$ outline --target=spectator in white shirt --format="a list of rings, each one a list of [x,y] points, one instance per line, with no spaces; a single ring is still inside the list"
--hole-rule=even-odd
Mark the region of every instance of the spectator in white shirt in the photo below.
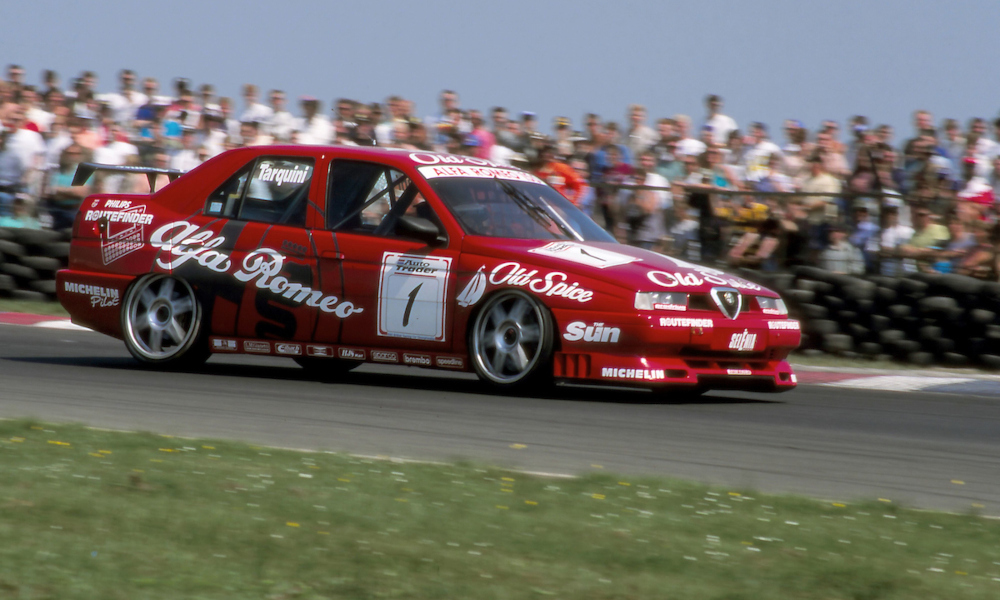
[[[286,96],[284,91],[275,89],[270,92],[270,97],[271,107],[273,111],[269,124],[270,132],[275,141],[284,143],[290,140],[292,131],[295,129],[297,119],[286,109]]]
[[[704,153],[707,147],[705,143],[697,139],[690,137],[691,119],[686,115],[677,114],[674,118],[675,125],[679,139],[678,140],[676,153],[680,155],[693,156],[697,157]]]
[[[245,84],[243,87],[243,96],[245,104],[245,108],[239,119],[240,123],[255,122],[259,124],[260,133],[265,134],[269,133],[268,126],[274,111],[269,107],[259,102],[258,89],[256,85],[252,84]]]
[[[333,130],[330,120],[324,115],[320,113],[320,100],[310,96],[304,96],[299,99],[303,115],[298,124],[298,140],[300,144],[313,145],[326,145],[332,142]]]
[[[714,93],[706,97],[705,102],[708,113],[705,124],[711,126],[715,144],[720,145],[724,145],[728,143],[729,135],[738,128],[736,121],[731,117],[721,113],[723,102],[722,98]]]

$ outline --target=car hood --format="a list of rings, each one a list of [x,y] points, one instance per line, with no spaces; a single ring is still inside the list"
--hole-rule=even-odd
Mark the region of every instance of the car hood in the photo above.
[[[602,242],[589,242],[504,239],[475,236],[467,236],[463,243],[463,253],[517,262],[526,267],[549,269],[586,277],[630,290],[641,291],[663,291],[680,290],[697,293],[708,293],[714,287],[730,287],[756,295],[778,297],[776,293],[752,282],[720,270],[691,263],[651,251],[622,244]]]

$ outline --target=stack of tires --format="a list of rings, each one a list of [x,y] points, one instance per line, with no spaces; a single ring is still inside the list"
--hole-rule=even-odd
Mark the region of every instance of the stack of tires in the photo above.
[[[790,274],[773,275],[744,273],[782,294],[789,306],[790,314],[802,321],[804,334],[800,351],[810,355],[823,353],[851,357],[863,356],[894,359],[917,365],[980,366],[1000,369],[1000,283],[988,282],[954,274],[914,274],[903,277],[864,276],[858,277],[834,274],[819,268],[799,267]]]
[[[66,267],[68,261],[70,232],[60,232],[48,230],[9,228],[0,228],[0,296],[14,299],[43,301],[54,300],[56,291],[55,272]]]

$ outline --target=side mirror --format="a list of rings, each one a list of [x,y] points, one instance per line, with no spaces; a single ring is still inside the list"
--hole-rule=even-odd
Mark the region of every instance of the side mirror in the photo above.
[[[401,236],[410,237],[415,238],[428,244],[433,246],[445,244],[447,240],[436,224],[427,219],[419,217],[407,215],[399,216],[396,226],[396,233]]]

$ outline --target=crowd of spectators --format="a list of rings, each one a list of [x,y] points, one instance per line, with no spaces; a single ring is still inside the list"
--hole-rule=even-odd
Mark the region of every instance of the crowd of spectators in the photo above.
[[[624,242],[704,263],[777,270],[800,264],[818,265],[837,272],[895,275],[919,271],[955,272],[997,281],[1000,238],[996,200],[1000,198],[1000,121],[943,119],[937,126],[929,111],[915,111],[912,136],[897,143],[891,126],[871,124],[865,116],[851,117],[843,133],[837,120],[825,120],[814,130],[790,118],[774,136],[764,123],[754,122],[743,128],[723,112],[723,98],[709,94],[700,122],[681,114],[652,120],[642,105],[629,106],[623,124],[588,113],[576,130],[570,118],[558,117],[546,134],[531,111],[515,115],[498,106],[485,111],[462,108],[457,92],[444,90],[434,114],[420,118],[411,100],[392,95],[382,103],[336,98],[329,117],[319,99],[303,95],[294,114],[283,90],[270,90],[265,100],[255,84],[243,85],[240,107],[229,97],[217,97],[213,86],[175,79],[167,95],[156,80],[125,69],[118,74],[117,91],[99,93],[97,76],[87,70],[63,88],[56,72],[44,71],[40,85],[27,84],[22,67],[9,64],[0,86],[0,226],[68,228],[82,199],[91,192],[149,193],[149,182],[145,176],[110,175],[73,187],[72,177],[79,162],[149,166],[185,171],[230,148],[274,143],[378,146],[464,154],[528,169],[542,177]]]

